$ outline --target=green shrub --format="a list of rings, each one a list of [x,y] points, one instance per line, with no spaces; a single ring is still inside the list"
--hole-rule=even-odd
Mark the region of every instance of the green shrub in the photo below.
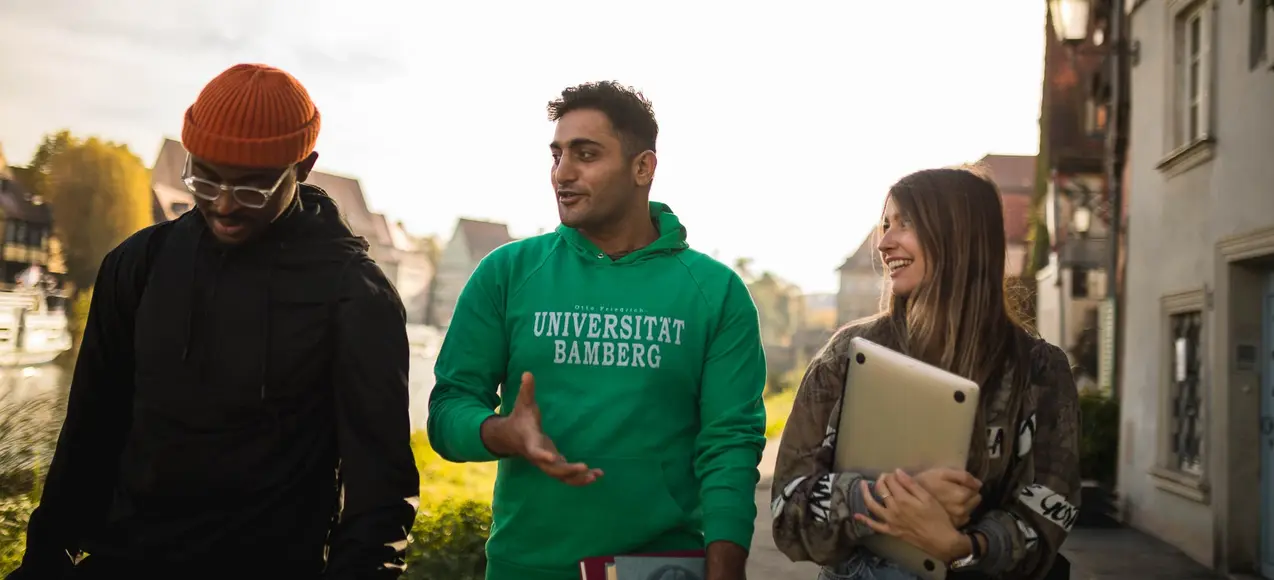
[[[463,501],[446,500],[436,505],[422,505],[412,529],[412,539],[407,552],[407,572],[401,577],[405,580],[445,579],[452,580],[480,580],[484,578],[486,565],[485,546],[490,531],[492,515],[489,504],[480,501],[468,500]]]
[[[1120,411],[1118,401],[1111,397],[1097,392],[1081,392],[1079,398],[1081,418],[1080,463],[1081,477],[1085,480],[1094,480],[1110,487],[1115,483],[1119,441]]]
[[[60,426],[60,397],[44,396],[17,401],[14,389],[0,394],[0,578],[4,577],[19,566],[25,549],[27,521],[42,492],[43,473],[56,443],[57,431]]]
[[[26,539],[26,527],[28,519],[35,506],[35,502],[30,495],[23,494],[14,497],[0,498],[0,578],[4,577],[17,568],[23,557]]]

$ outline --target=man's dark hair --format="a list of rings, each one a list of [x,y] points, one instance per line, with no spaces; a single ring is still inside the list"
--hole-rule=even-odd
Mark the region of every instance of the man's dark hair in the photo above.
[[[564,90],[559,98],[549,102],[547,107],[549,120],[556,122],[571,111],[585,109],[598,110],[607,116],[620,138],[629,157],[646,150],[655,151],[658,128],[651,104],[640,91],[613,81],[587,82]]]

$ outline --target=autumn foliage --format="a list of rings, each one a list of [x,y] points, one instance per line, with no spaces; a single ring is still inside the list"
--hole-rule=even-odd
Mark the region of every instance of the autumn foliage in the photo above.
[[[52,207],[55,234],[62,246],[70,278],[76,288],[87,288],[93,284],[101,261],[105,254],[133,233],[152,223],[150,181],[150,173],[141,160],[125,146],[93,137],[81,139],[63,131],[46,137],[28,167],[18,174],[27,187]]]

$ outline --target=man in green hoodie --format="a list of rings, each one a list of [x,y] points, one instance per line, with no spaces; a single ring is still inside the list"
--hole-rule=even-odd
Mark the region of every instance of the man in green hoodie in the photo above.
[[[743,282],[730,268],[688,247],[685,228],[668,206],[648,200],[656,165],[655,143],[658,130],[649,102],[639,93],[608,81],[568,88],[547,107],[554,122],[552,179],[561,225],[554,232],[506,244],[482,260],[461,293],[435,368],[436,382],[429,405],[428,432],[433,449],[455,463],[499,460],[486,580],[578,580],[581,560],[591,557],[706,548],[708,580],[742,580],[753,533],[758,466],[765,441],[762,392],[766,374],[756,308]]]

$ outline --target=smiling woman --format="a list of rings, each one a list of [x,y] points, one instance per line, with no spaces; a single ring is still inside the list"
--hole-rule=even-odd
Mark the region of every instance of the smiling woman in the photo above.
[[[1025,330],[1004,291],[1006,247],[1002,201],[992,180],[966,169],[934,169],[909,174],[891,187],[881,222],[880,254],[889,271],[886,308],[875,317],[839,330],[810,365],[800,386],[779,451],[773,488],[775,544],[793,560],[809,560],[824,565],[822,578],[918,578],[926,571],[904,568],[877,555],[863,539],[877,533],[901,539],[928,554],[927,570],[936,565],[974,570],[992,578],[1039,579],[1049,572],[1073,522],[1080,495],[1077,391],[1066,354]],[[922,466],[910,473],[867,474],[832,470],[849,342],[859,336],[979,383],[983,395],[964,471]]]
[[[926,274],[926,264],[923,250],[916,232],[913,218],[904,214],[895,200],[891,197],[886,203],[881,228],[882,235],[878,245],[882,261],[887,266],[892,283],[892,290],[895,295],[908,296],[924,281]]]

